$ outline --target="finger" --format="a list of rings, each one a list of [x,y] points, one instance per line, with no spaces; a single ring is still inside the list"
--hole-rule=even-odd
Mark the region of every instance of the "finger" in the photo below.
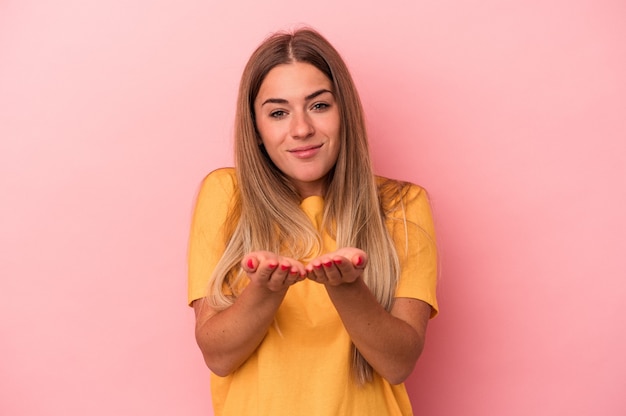
[[[287,285],[292,285],[301,280],[302,280],[301,275],[301,273],[296,269],[292,268],[285,279],[284,284]]]
[[[356,267],[353,263],[346,258],[342,256],[335,256],[333,259],[333,263],[339,274],[343,276],[353,272]]]
[[[241,266],[244,271],[248,273],[254,273],[256,270],[259,262],[258,261],[255,257],[256,256],[249,255],[248,256],[244,256],[244,257],[241,262]]]
[[[341,282],[342,278],[342,275],[340,271],[339,267],[341,267],[343,262],[340,257],[336,259],[328,259],[322,262],[323,266],[323,269],[325,273],[326,279],[330,284]]]
[[[323,283],[326,279],[324,267],[318,258],[310,263],[307,267],[307,278],[316,282]]]
[[[242,258],[241,265],[244,270],[250,272],[250,273],[259,272],[266,278],[271,274],[271,269],[275,268],[278,263],[278,257],[273,253],[265,251],[256,251],[248,253]]]
[[[294,283],[299,280],[303,280],[306,276],[306,272],[304,266],[299,262],[292,260],[283,259],[283,261],[280,266],[281,271],[285,271],[286,273],[284,281],[284,285],[290,285]]]
[[[260,279],[267,281],[271,280],[272,275],[278,267],[278,262],[273,259],[268,260],[262,260],[257,267],[257,271],[259,275]]]
[[[354,255],[351,260],[355,268],[360,269],[365,269],[365,268],[367,264],[368,260],[367,256],[363,253],[355,255]]]
[[[272,290],[280,290],[284,289],[285,283],[291,269],[291,265],[280,262],[270,275],[268,283],[268,287]]]
[[[296,281],[304,280],[307,276],[307,272],[304,266],[299,262],[295,263],[297,264],[292,264],[292,268],[290,272],[290,274],[295,274],[295,277]]]

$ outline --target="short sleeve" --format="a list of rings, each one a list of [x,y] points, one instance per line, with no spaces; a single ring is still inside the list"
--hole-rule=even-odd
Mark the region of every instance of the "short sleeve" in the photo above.
[[[408,190],[402,198],[402,204],[387,217],[387,226],[395,243],[400,262],[401,272],[395,297],[407,297],[421,300],[432,306],[431,318],[437,314],[439,309],[436,294],[438,261],[434,226],[430,204],[426,191],[417,185],[409,184]]]
[[[210,277],[225,250],[226,240],[224,233],[224,226],[230,207],[235,188],[235,173],[233,168],[223,168],[211,172],[202,183],[197,199],[192,221],[188,251],[188,303],[206,296]]]

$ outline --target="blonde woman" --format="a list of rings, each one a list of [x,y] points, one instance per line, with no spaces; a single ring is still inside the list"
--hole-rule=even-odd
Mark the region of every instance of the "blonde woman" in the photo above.
[[[196,339],[208,367],[212,370],[211,391],[216,415],[412,415],[411,405],[403,384],[423,350],[427,321],[437,313],[436,287],[437,259],[431,212],[425,190],[415,185],[373,175],[361,103],[346,65],[332,45],[313,29],[303,29],[290,33],[278,33],[265,40],[252,55],[244,71],[239,90],[235,131],[235,168],[218,169],[207,176],[199,193],[191,231],[189,261],[189,302],[196,312]]]

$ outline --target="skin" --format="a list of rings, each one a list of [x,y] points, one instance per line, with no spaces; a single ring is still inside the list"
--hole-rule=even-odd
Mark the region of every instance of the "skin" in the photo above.
[[[313,195],[322,195],[325,177],[337,160],[340,146],[340,118],[339,109],[336,104],[331,81],[320,71],[312,65],[304,63],[294,63],[274,67],[267,75],[262,84],[254,103],[257,127],[265,149],[274,163],[294,184],[303,198]]]
[[[430,305],[422,301],[408,298],[396,298],[391,312],[387,312],[377,301],[362,279],[363,271],[367,265],[367,253],[355,248],[346,247],[319,257],[305,265],[294,259],[263,251],[252,252],[243,257],[241,264],[250,281],[232,306],[222,311],[215,311],[200,299],[193,303],[196,316],[196,339],[209,368],[217,375],[226,376],[242,365],[261,343],[290,286],[308,279],[324,286],[354,344],[376,371],[392,384],[401,383],[410,375],[423,348],[427,324],[431,311]],[[289,177],[303,197],[323,194],[324,179],[336,161],[339,150],[339,110],[336,105],[330,80],[312,65],[303,62],[276,66],[268,73],[255,100],[256,123],[264,145],[273,162]]]

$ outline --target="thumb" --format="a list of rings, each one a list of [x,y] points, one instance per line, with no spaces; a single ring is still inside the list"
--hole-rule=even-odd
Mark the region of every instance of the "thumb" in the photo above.
[[[249,273],[255,272],[258,266],[258,262],[255,258],[254,256],[247,256],[243,258],[241,262],[241,266],[243,270]]]
[[[361,253],[354,255],[351,260],[355,268],[360,269],[364,269],[366,266],[368,261],[367,257],[364,253]]]

